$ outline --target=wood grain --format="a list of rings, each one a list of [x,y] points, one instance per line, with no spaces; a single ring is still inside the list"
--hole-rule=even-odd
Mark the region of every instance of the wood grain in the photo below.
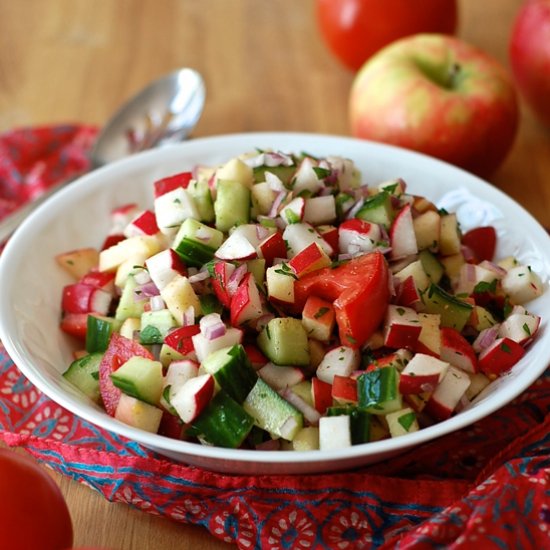
[[[353,75],[334,59],[323,44],[316,29],[313,0],[125,0],[0,0],[0,132],[17,126],[77,122],[101,125],[125,99],[153,78],[182,66],[196,67],[203,75],[207,85],[206,110],[193,136],[264,130],[306,131],[348,135],[347,99]],[[124,505],[110,504],[86,487],[55,474],[69,503],[76,530],[76,544],[116,549],[187,548],[211,550],[227,546],[200,528],[180,525],[133,510]],[[542,223],[550,226],[550,132],[540,125],[523,103],[521,125],[513,150],[491,181],[530,211]],[[459,36],[480,47],[508,66],[507,47],[512,19],[522,0],[462,0]]]

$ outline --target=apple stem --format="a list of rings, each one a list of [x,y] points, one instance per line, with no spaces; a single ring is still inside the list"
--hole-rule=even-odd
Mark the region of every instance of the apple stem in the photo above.
[[[461,67],[459,63],[453,62],[450,67],[448,72],[446,86],[447,89],[454,89],[461,71]]]

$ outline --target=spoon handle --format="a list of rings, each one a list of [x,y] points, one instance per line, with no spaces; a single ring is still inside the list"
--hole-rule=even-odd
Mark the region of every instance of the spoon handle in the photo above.
[[[23,205],[0,221],[0,244],[6,241],[23,221],[36,209],[51,196],[64,187],[73,181],[78,177],[82,176],[86,172],[82,172],[70,178],[65,179],[49,188],[38,197]]]

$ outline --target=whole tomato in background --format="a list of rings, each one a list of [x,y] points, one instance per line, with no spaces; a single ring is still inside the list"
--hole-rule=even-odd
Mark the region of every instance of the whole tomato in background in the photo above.
[[[520,92],[541,122],[550,128],[550,0],[529,0],[521,6],[516,16],[511,33],[509,47],[509,57],[514,77]]]
[[[71,517],[61,491],[50,475],[45,471],[31,458],[11,450],[0,448],[0,548],[12,550],[66,550],[72,546],[73,536]]]
[[[457,0],[316,0],[317,18],[321,33],[332,52],[351,70],[358,70],[366,60],[382,47],[397,39],[410,35],[423,32],[452,34],[456,31],[458,18]]]

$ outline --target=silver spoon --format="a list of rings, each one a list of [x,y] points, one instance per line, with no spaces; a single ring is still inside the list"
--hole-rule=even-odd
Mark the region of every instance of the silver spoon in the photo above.
[[[24,205],[0,222],[0,243],[4,242],[31,212],[57,191],[87,172],[134,153],[187,139],[202,114],[205,100],[205,84],[199,73],[189,68],[183,68],[155,80],[125,103],[112,117],[100,132],[89,154],[90,166],[87,170],[69,179],[54,185],[36,199]]]

